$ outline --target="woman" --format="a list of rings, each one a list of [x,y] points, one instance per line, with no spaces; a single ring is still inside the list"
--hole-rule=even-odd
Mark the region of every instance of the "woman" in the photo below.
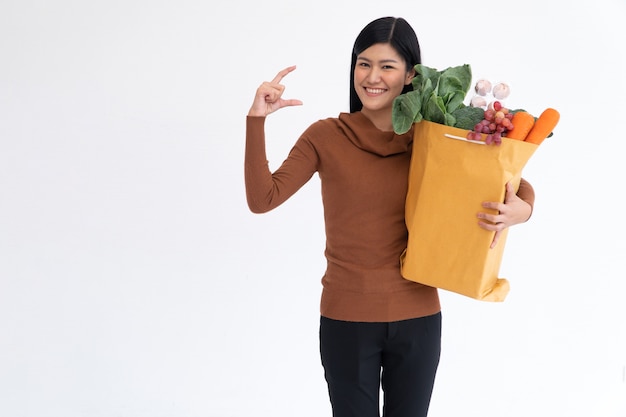
[[[298,139],[285,161],[274,173],[270,172],[266,158],[264,126],[265,117],[283,107],[302,105],[300,100],[281,98],[285,87],[280,83],[295,67],[284,68],[271,82],[265,82],[258,88],[247,118],[245,165],[245,180],[248,205],[254,213],[268,212],[287,200],[317,172],[321,181],[325,223],[327,268],[322,281],[320,332],[320,352],[334,417],[374,417],[379,415],[379,394],[381,383],[384,394],[383,414],[387,417],[419,417],[427,414],[440,354],[441,318],[438,290],[404,279],[400,273],[399,257],[407,245],[408,234],[404,218],[404,211],[413,132],[402,135],[395,134],[392,126],[392,103],[397,96],[412,89],[415,65],[421,62],[418,40],[411,26],[402,18],[384,17],[369,23],[355,40],[351,63],[350,112],[313,123]],[[499,233],[507,227],[526,221],[530,216],[535,193],[529,183],[523,180],[517,193],[507,186],[505,202],[485,202],[484,207],[498,210],[498,214],[478,213],[480,227]]]

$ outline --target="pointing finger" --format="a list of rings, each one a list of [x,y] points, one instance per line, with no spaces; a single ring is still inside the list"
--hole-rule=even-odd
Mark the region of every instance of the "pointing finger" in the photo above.
[[[278,73],[272,81],[272,83],[280,83],[283,78],[291,72],[295,70],[297,66],[293,65],[282,70]]]

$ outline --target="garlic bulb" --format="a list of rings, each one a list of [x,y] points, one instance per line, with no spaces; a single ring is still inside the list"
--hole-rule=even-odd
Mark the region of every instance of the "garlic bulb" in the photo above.
[[[491,92],[492,88],[492,86],[491,82],[485,79],[482,79],[476,82],[475,89],[476,93],[481,96],[484,96]]]
[[[493,88],[493,89],[492,93],[495,98],[499,100],[502,100],[508,97],[510,93],[510,87],[505,83],[497,83]]]
[[[487,101],[486,100],[483,96],[478,95],[474,95],[476,96],[473,96],[470,102],[470,106],[473,107],[483,107],[483,108],[487,105]]]

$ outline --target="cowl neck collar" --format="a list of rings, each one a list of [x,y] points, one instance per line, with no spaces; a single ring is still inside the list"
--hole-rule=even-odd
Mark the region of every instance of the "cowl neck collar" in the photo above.
[[[338,116],[346,136],[353,144],[359,148],[383,157],[406,152],[410,149],[413,138],[413,132],[411,128],[407,133],[399,135],[392,131],[381,131],[364,115],[359,111],[354,113],[342,113]]]

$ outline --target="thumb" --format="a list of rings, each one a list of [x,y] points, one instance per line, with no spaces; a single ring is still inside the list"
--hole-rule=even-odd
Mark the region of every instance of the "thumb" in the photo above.
[[[512,197],[516,195],[515,192],[513,185],[510,181],[506,183],[505,190],[505,201],[509,200]]]
[[[286,106],[299,106],[303,105],[303,102],[301,100],[295,99],[285,99],[281,101],[283,101],[283,105]]]

